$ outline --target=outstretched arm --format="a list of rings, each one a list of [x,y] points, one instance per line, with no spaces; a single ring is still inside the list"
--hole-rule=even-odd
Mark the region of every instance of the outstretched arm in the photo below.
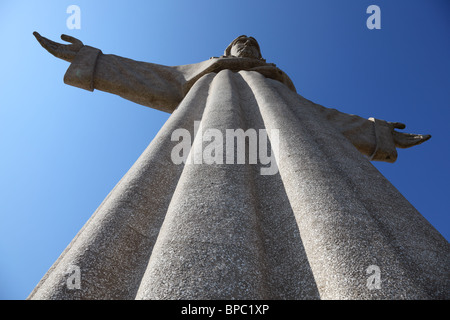
[[[78,39],[65,35],[60,36],[62,40],[70,42],[71,44],[61,44],[50,40],[34,32],[34,36],[45,49],[56,57],[71,63],[64,77],[64,83],[91,91],[95,89],[119,95],[124,98],[145,106],[171,113],[183,98],[184,94],[185,76],[177,68],[137,61],[113,55],[105,55],[98,49],[85,45]]]
[[[396,129],[403,129],[406,127],[403,123],[395,122],[390,122],[373,118],[365,119],[356,115],[349,114],[341,112],[335,109],[331,109],[315,104],[318,110],[341,132],[347,137],[360,152],[369,157],[370,160],[390,162],[394,162],[397,158],[397,153],[396,148],[409,148],[420,144],[431,138],[431,135],[413,134],[396,131]]]

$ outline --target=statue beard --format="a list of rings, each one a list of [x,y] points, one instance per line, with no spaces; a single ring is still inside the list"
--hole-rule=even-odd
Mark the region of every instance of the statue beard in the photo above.
[[[249,46],[244,46],[242,49],[238,50],[238,57],[249,58],[259,59],[259,57],[257,56],[255,56],[254,52],[251,50]]]

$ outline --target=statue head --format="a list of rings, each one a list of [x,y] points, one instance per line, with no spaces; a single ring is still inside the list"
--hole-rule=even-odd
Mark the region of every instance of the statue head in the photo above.
[[[241,35],[232,41],[226,49],[224,53],[225,56],[231,56],[243,58],[252,58],[266,61],[262,57],[259,45],[255,38],[251,37],[247,37],[246,35]]]

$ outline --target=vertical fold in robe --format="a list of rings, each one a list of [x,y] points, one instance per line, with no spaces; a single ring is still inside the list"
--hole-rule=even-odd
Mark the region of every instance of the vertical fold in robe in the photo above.
[[[272,156],[274,152],[269,138],[268,149],[261,151],[261,145],[258,149],[258,163],[251,166],[253,170],[254,187],[257,200],[257,209],[260,225],[264,256],[267,284],[269,288],[268,299],[289,299],[316,299],[320,298],[311,268],[304,249],[295,217],[278,170],[271,169],[269,174],[262,174],[261,167],[271,167],[278,164],[271,163],[263,165],[266,161],[262,161],[261,157]],[[237,77],[242,106],[247,121],[247,128],[257,130],[260,142],[263,137],[261,130],[266,130],[257,101],[253,92],[247,83],[242,77],[243,73],[250,77],[255,76],[256,72],[240,71]],[[267,136],[274,136],[270,131]]]
[[[226,164],[225,141],[217,141],[223,151],[223,164],[186,164],[175,191],[157,241],[137,295],[137,299],[264,299],[268,296],[259,223],[256,208],[252,171],[248,164]],[[202,153],[209,152],[207,146],[212,143],[202,141],[202,134],[207,135],[210,129],[217,130],[225,139],[227,129],[245,128],[245,122],[241,107],[241,100],[235,79],[236,75],[228,70],[223,70],[216,75],[211,85],[206,107],[201,121],[202,127],[197,133],[191,153],[192,159],[198,162]]]
[[[30,295],[28,299],[134,299],[172,196],[182,170],[183,166],[174,164],[171,159],[171,151],[176,142],[171,141],[171,133],[178,128],[184,128],[192,132],[192,122],[201,117],[205,104],[210,83],[214,75],[210,73],[197,82],[148,147],[132,167],[111,192],[50,269]],[[78,266],[81,274],[81,282],[80,289],[69,289],[67,284],[69,266]]]

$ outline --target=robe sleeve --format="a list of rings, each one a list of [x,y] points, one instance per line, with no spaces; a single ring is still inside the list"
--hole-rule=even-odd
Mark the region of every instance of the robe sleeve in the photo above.
[[[356,115],[341,112],[335,109],[331,109],[315,104],[321,114],[322,113],[330,123],[340,131],[362,154],[366,155],[369,159],[374,161],[395,162],[397,158],[397,152],[392,133],[393,130],[387,121],[377,119],[373,118],[365,119]]]
[[[64,77],[64,82],[69,85],[91,91],[95,89],[115,94],[133,102],[162,111],[172,113],[184,97],[185,75],[177,69],[177,68],[133,60],[114,55],[104,54],[98,49],[88,46],[84,46],[78,53],[69,67]]]

